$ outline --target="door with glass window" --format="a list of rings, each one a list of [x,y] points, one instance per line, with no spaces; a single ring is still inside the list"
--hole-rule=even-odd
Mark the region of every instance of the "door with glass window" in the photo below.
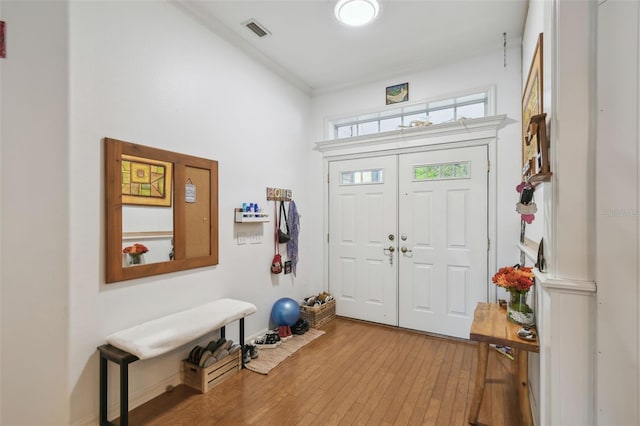
[[[487,185],[488,181],[487,150],[485,146],[452,149],[401,155],[399,159],[399,231],[400,235],[398,259],[399,269],[399,326],[457,337],[468,338],[470,326],[476,304],[487,299],[488,222]]]
[[[397,262],[395,258],[395,236],[397,220],[397,175],[396,168],[397,156],[392,156],[330,162],[329,168],[330,195],[329,204],[329,289],[337,300],[335,312],[339,315],[386,324],[397,325]]]
[[[487,300],[487,256],[488,252],[487,215],[487,147],[480,146],[330,162],[329,167],[329,288],[336,298],[338,315],[457,337],[467,337],[476,302]]]

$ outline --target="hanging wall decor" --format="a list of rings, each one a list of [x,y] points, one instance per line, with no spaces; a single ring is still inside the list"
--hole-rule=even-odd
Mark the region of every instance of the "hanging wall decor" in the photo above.
[[[290,201],[292,197],[292,190],[283,188],[273,188],[267,187],[266,191],[267,195],[267,201]]]
[[[408,101],[409,97],[408,82],[406,83],[386,87],[386,105],[402,102]]]
[[[535,182],[546,181],[550,179],[551,173],[549,168],[548,149],[548,140],[546,132],[546,115],[543,111],[542,97],[543,93],[543,34],[540,32],[530,68],[522,100],[522,176],[525,181]]]
[[[121,164],[122,200],[123,204],[130,204],[156,206],[171,206],[172,199],[171,195],[172,169],[172,163],[168,162],[128,155],[123,154]]]

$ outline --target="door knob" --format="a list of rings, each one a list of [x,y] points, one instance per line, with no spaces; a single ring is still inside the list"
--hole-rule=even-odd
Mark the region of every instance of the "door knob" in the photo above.
[[[386,252],[387,251],[389,251],[391,253],[395,252],[395,247],[391,245],[392,246],[388,246],[390,247],[382,249]]]
[[[412,250],[408,249],[406,249],[408,248],[404,246],[399,250],[403,253],[412,252]]]

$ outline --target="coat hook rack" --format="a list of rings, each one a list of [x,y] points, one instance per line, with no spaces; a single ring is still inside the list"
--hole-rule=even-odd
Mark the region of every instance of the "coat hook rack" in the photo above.
[[[292,197],[292,190],[283,188],[273,188],[267,187],[266,192],[267,190],[267,201],[291,201]]]

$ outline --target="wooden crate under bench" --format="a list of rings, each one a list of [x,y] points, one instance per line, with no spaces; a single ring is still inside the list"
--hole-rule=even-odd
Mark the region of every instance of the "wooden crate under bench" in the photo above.
[[[228,378],[238,373],[241,367],[241,350],[228,356],[206,368],[202,368],[186,360],[182,361],[181,375],[183,383],[203,393],[205,393]]]
[[[321,327],[336,317],[336,303],[335,298],[326,303],[318,306],[311,307],[307,306],[300,306],[300,314],[301,318],[307,320],[310,327],[314,328]]]

